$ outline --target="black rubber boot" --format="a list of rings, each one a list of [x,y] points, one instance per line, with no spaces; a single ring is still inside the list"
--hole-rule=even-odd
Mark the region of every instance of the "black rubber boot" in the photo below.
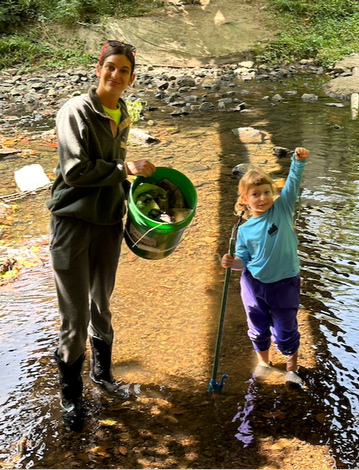
[[[72,430],[79,431],[81,430],[83,423],[82,400],[82,396],[83,384],[81,374],[82,365],[85,358],[85,353],[82,354],[73,364],[69,365],[61,360],[56,350],[55,355],[59,373],[59,380],[61,395],[61,405],[63,413],[63,418],[65,422]]]
[[[100,339],[95,337],[90,337],[91,354],[90,364],[91,366],[90,377],[93,382],[100,386],[110,394],[118,394],[121,390],[121,383],[116,381],[113,377],[111,371],[112,344],[107,346],[107,343]]]

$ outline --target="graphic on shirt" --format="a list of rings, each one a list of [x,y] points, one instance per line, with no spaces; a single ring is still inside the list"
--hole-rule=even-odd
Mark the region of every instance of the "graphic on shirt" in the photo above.
[[[269,229],[268,232],[269,235],[272,236],[278,231],[278,227],[273,223]]]

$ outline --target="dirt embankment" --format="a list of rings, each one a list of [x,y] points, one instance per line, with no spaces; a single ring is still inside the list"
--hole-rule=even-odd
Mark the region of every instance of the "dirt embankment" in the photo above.
[[[130,18],[119,20],[110,19],[100,26],[82,27],[68,31],[62,30],[57,32],[64,42],[72,44],[76,48],[76,37],[86,41],[88,51],[96,57],[99,52],[104,41],[108,39],[118,39],[136,46],[137,50],[136,59],[139,64],[146,65],[181,67],[191,67],[240,61],[251,57],[251,51],[258,42],[265,42],[274,37],[275,29],[268,27],[265,0],[202,0],[193,4],[181,4],[181,2],[166,0],[163,8],[156,10],[150,15],[137,18]]]

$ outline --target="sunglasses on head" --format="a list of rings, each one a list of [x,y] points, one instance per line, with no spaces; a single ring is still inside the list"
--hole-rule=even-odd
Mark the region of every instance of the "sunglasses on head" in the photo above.
[[[132,53],[133,57],[135,57],[136,53],[136,48],[133,46],[129,44],[124,43],[116,40],[109,40],[107,41],[106,41],[101,51],[99,58],[99,60],[101,59],[107,46],[113,47],[120,46],[128,50]]]

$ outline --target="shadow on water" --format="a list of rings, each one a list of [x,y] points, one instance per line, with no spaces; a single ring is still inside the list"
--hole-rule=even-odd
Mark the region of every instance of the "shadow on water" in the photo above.
[[[285,469],[291,455],[307,445],[329,447],[339,467],[352,467],[358,464],[356,449],[358,438],[358,370],[356,362],[358,345],[356,319],[358,292],[356,235],[358,146],[355,123],[351,122],[348,107],[334,109],[324,106],[328,99],[321,96],[316,103],[301,103],[301,92],[313,91],[319,94],[321,79],[305,76],[273,83],[231,83],[218,80],[215,88],[194,92],[217,104],[219,94],[234,91],[251,112],[237,113],[216,111],[173,118],[159,109],[150,115],[161,124],[154,127],[164,144],[129,150],[163,165],[181,170],[194,181],[199,196],[197,217],[186,242],[168,259],[151,263],[133,257],[124,245],[113,300],[114,325],[116,336],[114,373],[128,383],[129,395],[119,399],[104,397],[88,381],[88,360],[84,370],[86,413],[85,427],[79,435],[69,432],[60,420],[56,369],[52,355],[56,343],[57,327],[56,299],[46,249],[43,253],[44,266],[27,271],[17,280],[2,288],[0,303],[1,340],[0,357],[2,374],[0,459],[3,466],[25,468],[258,468],[270,465]],[[223,271],[219,266],[219,257],[227,251],[231,229],[236,219],[232,214],[237,195],[237,180],[230,175],[234,165],[250,160],[252,149],[266,162],[259,148],[244,145],[231,129],[249,126],[267,132],[271,144],[291,148],[301,144],[312,152],[302,179],[302,210],[296,225],[302,269],[302,310],[306,312],[306,327],[302,332],[303,352],[300,371],[306,383],[302,389],[287,389],[283,383],[283,363],[276,359],[277,374],[264,382],[255,382],[252,377],[254,357],[238,295],[239,273],[232,273],[218,373],[230,373],[222,394],[214,395],[206,393],[211,371],[223,283]],[[48,195],[43,193],[32,200],[19,203],[21,219],[12,227],[15,239],[38,239],[47,236],[48,215],[43,208]],[[57,152],[48,150],[33,158],[49,172],[54,166]],[[277,105],[261,98],[295,88],[299,92]],[[160,108],[151,91],[145,90],[143,95],[148,104]],[[275,176],[285,177],[289,166],[283,159]],[[314,362],[305,359],[312,354]]]

